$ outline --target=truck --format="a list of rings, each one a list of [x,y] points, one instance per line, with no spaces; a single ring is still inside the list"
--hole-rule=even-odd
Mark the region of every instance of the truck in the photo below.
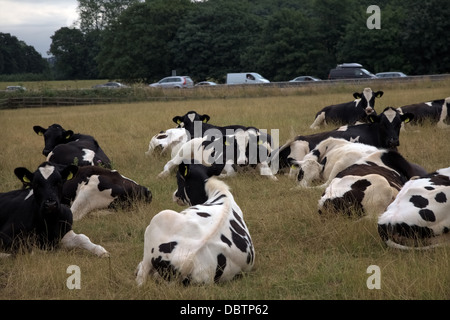
[[[242,73],[228,73],[227,75],[226,84],[252,84],[269,83],[270,81],[264,78],[264,77],[257,73],[253,72],[244,72]]]

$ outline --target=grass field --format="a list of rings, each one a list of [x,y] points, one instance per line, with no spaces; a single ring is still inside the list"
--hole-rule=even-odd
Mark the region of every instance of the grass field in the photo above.
[[[368,219],[354,220],[340,216],[324,218],[317,214],[317,203],[322,191],[318,189],[292,190],[295,182],[282,175],[277,182],[250,173],[226,179],[236,200],[242,210],[255,246],[256,260],[254,270],[235,281],[218,285],[185,287],[174,284],[157,283],[150,280],[141,288],[136,288],[134,271],[142,258],[144,230],[154,215],[165,209],[183,210],[171,200],[176,186],[174,175],[166,179],[155,178],[169,157],[146,157],[144,153],[152,136],[162,130],[174,127],[172,118],[192,110],[211,115],[210,123],[219,125],[240,124],[269,130],[279,129],[280,145],[295,135],[314,133],[309,127],[317,111],[327,105],[352,100],[352,94],[365,88],[360,84],[349,85],[266,89],[231,89],[213,93],[206,88],[202,95],[181,101],[128,103],[77,107],[1,110],[2,148],[0,155],[0,193],[21,187],[13,169],[21,165],[33,170],[46,158],[41,154],[45,142],[31,129],[35,125],[48,126],[57,122],[67,129],[95,136],[120,173],[150,188],[154,200],[149,204],[138,203],[130,210],[116,212],[104,210],[92,214],[74,224],[74,230],[89,236],[92,241],[105,247],[111,254],[111,258],[101,259],[82,251],[39,251],[0,261],[0,299],[26,300],[30,299],[109,300],[160,299],[183,300],[324,300],[448,300],[450,294],[450,248],[439,248],[427,251],[402,251],[386,248],[378,236],[375,221]],[[428,124],[401,133],[399,150],[408,160],[418,163],[430,171],[449,166],[450,152],[449,142],[450,130],[440,129]],[[370,85],[374,91],[383,90],[385,95],[377,101],[376,109],[380,112],[386,106],[398,106],[450,96],[449,82],[425,82],[419,83]],[[72,265],[79,265],[81,273],[81,289],[68,289],[66,282],[69,276],[66,269]],[[381,273],[381,289],[367,289],[368,269],[371,265],[379,266]]]

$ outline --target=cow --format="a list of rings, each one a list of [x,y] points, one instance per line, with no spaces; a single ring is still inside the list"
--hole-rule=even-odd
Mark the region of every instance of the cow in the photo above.
[[[120,174],[118,171],[104,168],[99,166],[85,166],[79,168],[77,173],[72,179],[65,182],[63,188],[63,197],[62,202],[70,207],[73,215],[73,220],[77,221],[81,219],[90,212],[97,209],[112,208],[125,208],[129,207],[136,201],[142,200],[148,203],[152,202],[152,193],[148,188],[140,185],[134,181]]]
[[[172,158],[176,154],[181,146],[190,139],[190,137],[187,132],[184,128],[171,128],[160,132],[152,137],[150,141],[148,151],[144,152],[146,156],[150,156],[156,153],[163,155],[171,151]]]
[[[110,255],[102,246],[92,243],[85,234],[76,234],[72,229],[73,218],[70,208],[62,203],[62,191],[64,182],[69,180],[77,173],[78,167],[74,165],[59,166],[49,162],[42,162],[34,173],[23,167],[15,168],[14,173],[27,188],[0,193],[0,249],[4,252],[2,257],[7,257],[19,253],[21,249],[30,250],[35,246],[44,250],[50,250],[59,247],[67,249],[81,248],[87,250],[100,257],[106,257]]]
[[[331,213],[352,216],[363,216],[371,218],[377,218],[385,211],[387,207],[395,198],[403,186],[408,180],[421,175],[426,174],[426,170],[420,166],[408,161],[396,151],[386,150],[382,150],[358,161],[341,171],[331,180],[318,203],[318,210],[319,214]]]
[[[270,154],[272,149],[267,135],[252,128],[244,131],[240,129],[236,130],[233,134],[221,136],[220,132],[218,137],[214,136],[205,135],[201,137],[191,139],[181,146],[176,155],[171,158],[165,165],[163,170],[157,175],[160,179],[168,176],[173,168],[182,163],[199,163],[208,166],[219,166],[224,172],[222,177],[233,176],[238,171],[244,167],[254,167],[263,175],[274,180],[278,180],[269,164]]]
[[[228,281],[252,270],[255,260],[255,252],[252,240],[241,210],[235,200],[226,183],[216,177],[217,172],[212,172],[214,168],[201,165],[180,164],[177,173],[177,181],[178,187],[174,194],[174,200],[179,204],[187,204],[191,206],[180,212],[172,210],[163,210],[154,216],[145,230],[144,251],[143,258],[136,268],[136,281],[138,286],[142,286],[149,275],[168,281],[177,281],[185,285],[192,284],[210,284]]]
[[[407,105],[397,108],[398,111],[402,114],[408,112],[414,114],[414,120],[408,124],[412,125],[416,124],[421,125],[428,121],[432,124],[436,124],[440,128],[450,128],[450,115],[449,111],[450,101],[450,97],[446,97],[448,98],[425,102]]]
[[[177,116],[173,117],[172,121],[177,124],[177,128],[183,128],[189,132],[191,138],[202,137],[206,131],[211,130],[215,130],[219,131],[223,135],[228,134],[231,132],[239,129],[244,130],[248,129],[248,127],[241,125],[236,125],[218,126],[208,123],[210,116],[206,114],[201,115],[195,111],[188,111],[185,115],[181,116]]]
[[[47,157],[46,160],[57,164],[61,164],[65,165],[70,164],[75,164],[79,166],[94,165],[99,165],[107,168],[111,168],[111,161],[101,148],[95,138],[89,135],[77,133],[75,133],[71,130],[65,130],[60,124],[53,124],[46,129],[38,125],[32,126],[36,134],[44,136],[45,145],[42,153]]]
[[[378,219],[378,232],[383,242],[390,247],[400,249],[428,249],[450,243],[450,166],[426,175],[409,180],[401,189],[396,198],[380,216]]]
[[[329,137],[321,142],[300,161],[293,161],[291,165],[299,167],[299,172],[297,178],[298,185],[302,187],[311,187],[314,181],[318,181],[325,182],[318,187],[325,188],[338,173],[362,158],[379,151],[377,147],[360,143],[355,143],[339,138]]]
[[[367,116],[376,114],[375,107],[375,99],[383,96],[384,92],[382,91],[373,92],[371,88],[365,88],[361,93],[355,92],[353,95],[356,100],[335,105],[330,105],[325,107],[316,113],[314,122],[310,126],[311,129],[318,129],[323,124],[332,123],[346,125],[344,124],[352,125],[361,122],[367,122]]]
[[[309,135],[300,135],[288,141],[278,149],[272,152],[272,155],[277,156],[279,160],[279,172],[284,172],[288,167],[290,170],[290,178],[296,177],[299,173],[290,167],[293,160],[299,161],[322,141],[330,137],[341,138],[345,139],[349,141],[362,143],[381,148],[396,150],[400,143],[399,137],[402,124],[410,121],[414,118],[414,114],[408,113],[401,114],[394,107],[386,107],[383,112],[377,115],[368,115],[369,123],[354,125],[345,125],[333,130]]]

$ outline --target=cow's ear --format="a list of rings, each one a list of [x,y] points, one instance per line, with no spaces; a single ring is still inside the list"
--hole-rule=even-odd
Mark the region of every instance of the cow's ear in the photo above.
[[[182,118],[180,116],[176,116],[171,120],[174,120],[172,121],[178,125],[180,125],[182,122]]]
[[[210,120],[210,116],[206,114],[205,114],[201,116],[200,115],[200,120],[204,123],[206,123]]]
[[[179,172],[185,179],[188,175],[189,177],[190,171],[190,167],[189,165],[182,162],[179,166]]]
[[[66,130],[64,134],[64,138],[67,140],[71,138],[73,136],[74,132],[71,130]]]
[[[33,131],[34,129],[35,133],[41,136],[44,135],[44,134],[46,131],[47,130],[40,126],[33,126]]]
[[[411,121],[414,118],[414,114],[410,113],[407,113],[400,115],[400,117],[402,121],[402,122],[407,123]]]
[[[18,179],[23,183],[24,187],[24,188],[28,188],[32,185],[31,184],[33,177],[33,173],[31,173],[27,168],[21,167],[19,167],[15,169],[14,172]]]
[[[356,99],[360,99],[362,96],[360,93],[356,92],[354,94],[353,92],[353,97]]]
[[[74,165],[68,165],[68,166],[64,168],[61,172],[61,175],[64,180],[70,180],[75,176],[78,171],[78,166]]]
[[[382,91],[379,91],[375,92],[375,97],[377,98],[381,98],[383,96],[384,92]]]

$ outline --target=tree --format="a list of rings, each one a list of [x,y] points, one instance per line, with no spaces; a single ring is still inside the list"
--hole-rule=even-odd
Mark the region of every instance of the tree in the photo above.
[[[189,0],[174,0],[170,1],[160,0],[154,0],[143,3],[136,3],[123,12],[114,22],[103,31],[100,53],[97,57],[98,66],[102,76],[110,78],[118,78],[126,80],[132,80],[153,81],[168,75],[174,67],[173,54],[169,47],[169,43],[173,40],[178,29],[183,26],[179,23],[193,5]]]
[[[48,64],[37,51],[33,47],[26,44],[25,42],[18,40],[18,38],[8,33],[0,33],[0,74],[9,74],[32,73],[44,73],[48,68]]]
[[[219,82],[224,80],[227,72],[240,72],[246,66],[242,64],[241,57],[252,42],[252,37],[260,31],[259,25],[249,11],[248,3],[238,0],[216,0],[197,4],[187,17],[182,20],[171,47],[174,58],[174,65],[175,69],[192,74],[195,80],[213,79]]]
[[[111,23],[116,20],[119,15],[131,5],[139,2],[139,0],[78,0],[78,7],[77,7],[80,17],[79,21],[80,23],[80,30],[86,33],[93,31],[103,30]]]
[[[63,27],[56,31],[52,37],[51,36],[52,41],[49,52],[55,57],[55,68],[57,72],[56,76],[59,78],[68,79],[85,79],[95,77],[92,71],[93,61],[89,53],[91,48],[92,43],[86,40],[85,36],[78,28],[73,28]]]

